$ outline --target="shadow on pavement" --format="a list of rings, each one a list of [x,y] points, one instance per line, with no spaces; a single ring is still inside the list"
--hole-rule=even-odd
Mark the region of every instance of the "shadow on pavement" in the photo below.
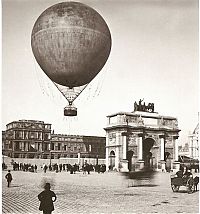
[[[8,188],[11,188],[22,187],[24,185],[13,185]]]
[[[155,187],[160,185],[152,184],[139,184],[137,185],[138,184],[130,186],[128,187]]]
[[[113,195],[122,196],[138,196],[142,194],[133,193],[135,194],[131,193],[133,194],[129,193],[124,193],[126,194],[115,194]]]

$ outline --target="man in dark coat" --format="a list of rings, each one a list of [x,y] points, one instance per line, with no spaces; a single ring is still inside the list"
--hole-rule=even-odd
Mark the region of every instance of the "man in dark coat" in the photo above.
[[[8,187],[9,187],[12,180],[12,176],[10,172],[10,170],[8,170],[8,172],[5,177],[7,179]]]
[[[54,192],[50,190],[50,183],[46,183],[44,187],[45,190],[41,192],[38,196],[39,201],[40,199],[40,203],[39,210],[44,212],[42,213],[44,214],[51,214],[54,209],[53,201],[54,202],[55,202],[57,198],[55,193]]]

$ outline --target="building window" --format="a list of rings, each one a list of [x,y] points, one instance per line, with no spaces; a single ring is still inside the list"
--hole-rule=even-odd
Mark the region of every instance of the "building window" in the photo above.
[[[59,142],[58,144],[58,149],[59,151],[61,146]]]
[[[44,136],[44,140],[48,140],[49,139],[49,135],[46,133]]]
[[[9,143],[9,149],[12,149],[13,145],[13,142],[11,140]]]
[[[45,129],[51,129],[51,125],[45,125]]]
[[[30,132],[30,139],[36,139],[37,137],[37,133],[35,132]]]
[[[41,134],[42,133],[38,132],[38,139],[41,139]]]
[[[24,139],[28,139],[28,132],[26,130],[24,133]]]
[[[15,142],[15,150],[18,151],[19,151],[19,142]]]
[[[51,150],[54,150],[54,143],[51,143]]]

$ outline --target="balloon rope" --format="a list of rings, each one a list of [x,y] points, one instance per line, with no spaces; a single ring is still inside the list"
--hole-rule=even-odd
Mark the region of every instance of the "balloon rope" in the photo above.
[[[97,96],[100,94],[100,90],[101,91],[106,78],[107,72],[107,68],[104,72],[104,74],[102,78],[104,79],[101,81],[100,89],[99,92]]]
[[[58,87],[59,83],[58,85],[54,82],[51,80],[56,87],[61,93],[68,101],[69,102],[68,98],[67,97],[63,91]],[[82,90],[81,88],[79,92],[78,91],[78,96],[74,97],[75,98],[71,100],[71,102],[75,102],[74,101],[82,92],[87,86],[89,84],[85,84],[87,85],[83,86]],[[64,87],[69,88],[67,86]]]
[[[44,84],[42,84],[42,80],[39,76],[38,71],[34,57],[32,55],[33,64],[34,62],[34,68],[36,69],[34,69],[36,77],[37,80],[41,90],[42,90],[42,93],[47,95],[48,96],[44,88]]]
[[[51,102],[53,99],[53,103],[57,105],[58,107],[59,105],[59,103],[55,101],[56,96],[55,95],[53,91],[51,86],[50,86],[49,82],[46,81],[45,78],[46,77],[43,72],[41,72],[38,68],[37,64],[34,57],[32,55],[32,59],[34,64],[34,71],[36,72],[34,72],[38,83],[41,90],[42,90],[42,94],[43,94],[49,97],[50,99],[51,97]],[[61,99],[60,92],[59,94],[59,99]]]

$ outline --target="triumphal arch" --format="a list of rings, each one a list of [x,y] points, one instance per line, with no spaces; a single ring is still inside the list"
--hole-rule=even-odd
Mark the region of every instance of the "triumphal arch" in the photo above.
[[[135,102],[133,112],[120,112],[107,116],[107,127],[105,128],[106,134],[106,162],[107,170],[128,171],[135,171],[146,168],[151,168],[160,171],[166,171],[176,170],[179,168],[178,155],[178,139],[180,130],[178,127],[178,123],[177,118],[169,116],[163,116],[154,111],[154,103],[149,103],[146,106],[142,99],[137,103]]]

